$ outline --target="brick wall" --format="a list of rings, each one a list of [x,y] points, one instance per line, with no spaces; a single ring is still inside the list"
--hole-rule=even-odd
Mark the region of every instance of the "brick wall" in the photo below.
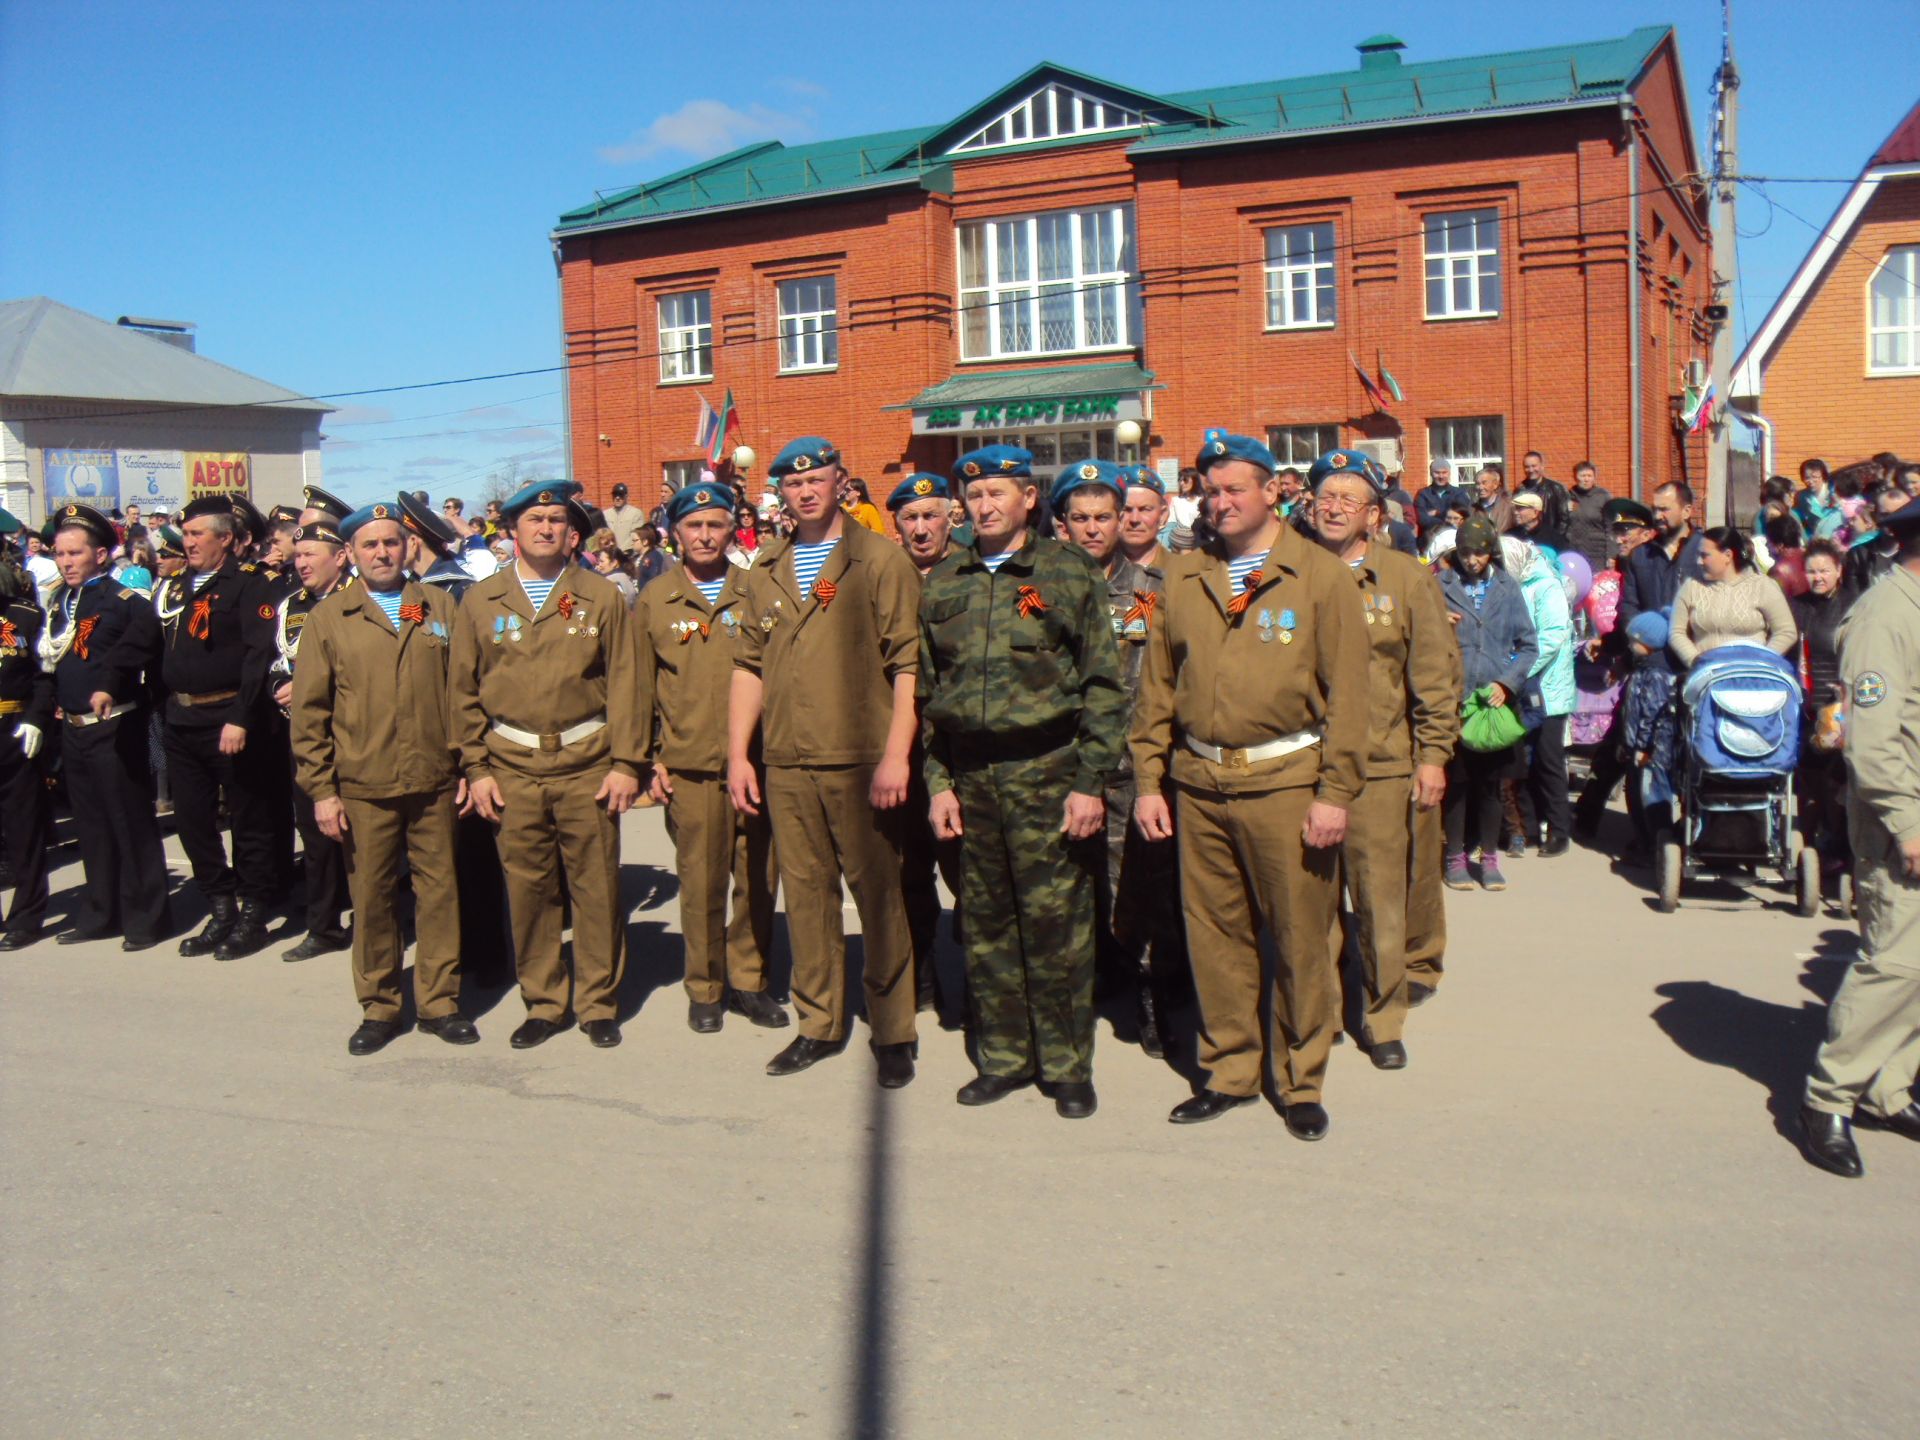
[[[1868,373],[1867,324],[1868,287],[1871,274],[1891,246],[1920,244],[1920,177],[1884,181],[1787,332],[1777,344],[1764,373],[1761,410],[1775,427],[1776,469],[1792,476],[1802,460],[1818,456],[1835,467],[1888,449],[1905,457],[1920,456],[1920,374],[1875,377]]]

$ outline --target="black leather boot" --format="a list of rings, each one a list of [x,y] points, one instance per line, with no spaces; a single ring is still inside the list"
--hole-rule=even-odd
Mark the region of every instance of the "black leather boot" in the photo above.
[[[237,905],[233,896],[215,896],[210,899],[210,915],[202,931],[181,941],[178,953],[185,958],[213,954],[234,928],[237,917]]]
[[[1160,1018],[1162,1007],[1151,975],[1143,965],[1140,974],[1137,995],[1137,1022],[1140,1046],[1143,1054],[1156,1059],[1164,1059],[1165,1047]]]
[[[262,902],[247,900],[239,903],[237,916],[233,925],[214,951],[215,959],[222,961],[231,961],[251,954],[265,946],[268,940],[267,923],[267,908]]]

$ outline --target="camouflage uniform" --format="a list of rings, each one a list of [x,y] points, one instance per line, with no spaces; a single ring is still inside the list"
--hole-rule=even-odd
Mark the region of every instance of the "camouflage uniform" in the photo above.
[[[1135,791],[1130,753],[1123,749],[1121,760],[1105,786],[1107,866],[1098,897],[1099,936],[1109,964],[1138,988],[1140,1043],[1152,1053],[1159,1053],[1168,974],[1183,963],[1176,850],[1173,841],[1148,841],[1131,822]],[[1158,566],[1142,566],[1121,554],[1107,580],[1107,604],[1130,703],[1139,695],[1147,644],[1164,590],[1164,574]]]
[[[961,811],[966,958],[979,1068],[988,1076],[1082,1083],[1091,1078],[1094,891],[1098,841],[1070,842],[1060,831],[1069,792],[1099,797],[1122,755],[1128,700],[1105,606],[1105,577],[1082,551],[1032,535],[995,573],[971,547],[946,557],[927,577],[921,607],[920,674],[928,790],[956,792]]]

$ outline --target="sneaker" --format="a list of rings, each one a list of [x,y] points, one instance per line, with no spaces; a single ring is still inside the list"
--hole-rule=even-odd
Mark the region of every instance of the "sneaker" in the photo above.
[[[1516,833],[1509,840],[1506,847],[1506,855],[1510,858],[1524,858],[1527,852],[1527,842],[1523,835]]]
[[[1507,888],[1507,883],[1500,869],[1498,856],[1491,853],[1483,854],[1480,866],[1480,883],[1482,888],[1489,891],[1502,891]]]
[[[1449,888],[1459,890],[1471,889],[1473,884],[1464,851],[1448,855],[1444,876],[1444,883]]]

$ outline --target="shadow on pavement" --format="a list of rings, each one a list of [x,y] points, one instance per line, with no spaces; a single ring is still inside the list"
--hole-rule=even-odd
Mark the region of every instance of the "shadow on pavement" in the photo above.
[[[1708,981],[1671,982],[1655,989],[1665,1002],[1652,1013],[1653,1020],[1681,1050],[1704,1063],[1732,1068],[1768,1091],[1768,1108],[1778,1135],[1798,1146],[1799,1116],[1808,1072],[1825,1031],[1827,1007],[1856,951],[1856,935],[1849,930],[1828,930],[1821,935],[1818,950],[1804,965],[1799,983],[1815,997],[1796,1007],[1758,999]]]
[[[892,1151],[890,1091],[871,1086],[859,1264],[855,1292],[847,1434],[857,1440],[881,1440],[894,1434],[892,1385],[893,1333],[890,1310],[893,1226]]]

